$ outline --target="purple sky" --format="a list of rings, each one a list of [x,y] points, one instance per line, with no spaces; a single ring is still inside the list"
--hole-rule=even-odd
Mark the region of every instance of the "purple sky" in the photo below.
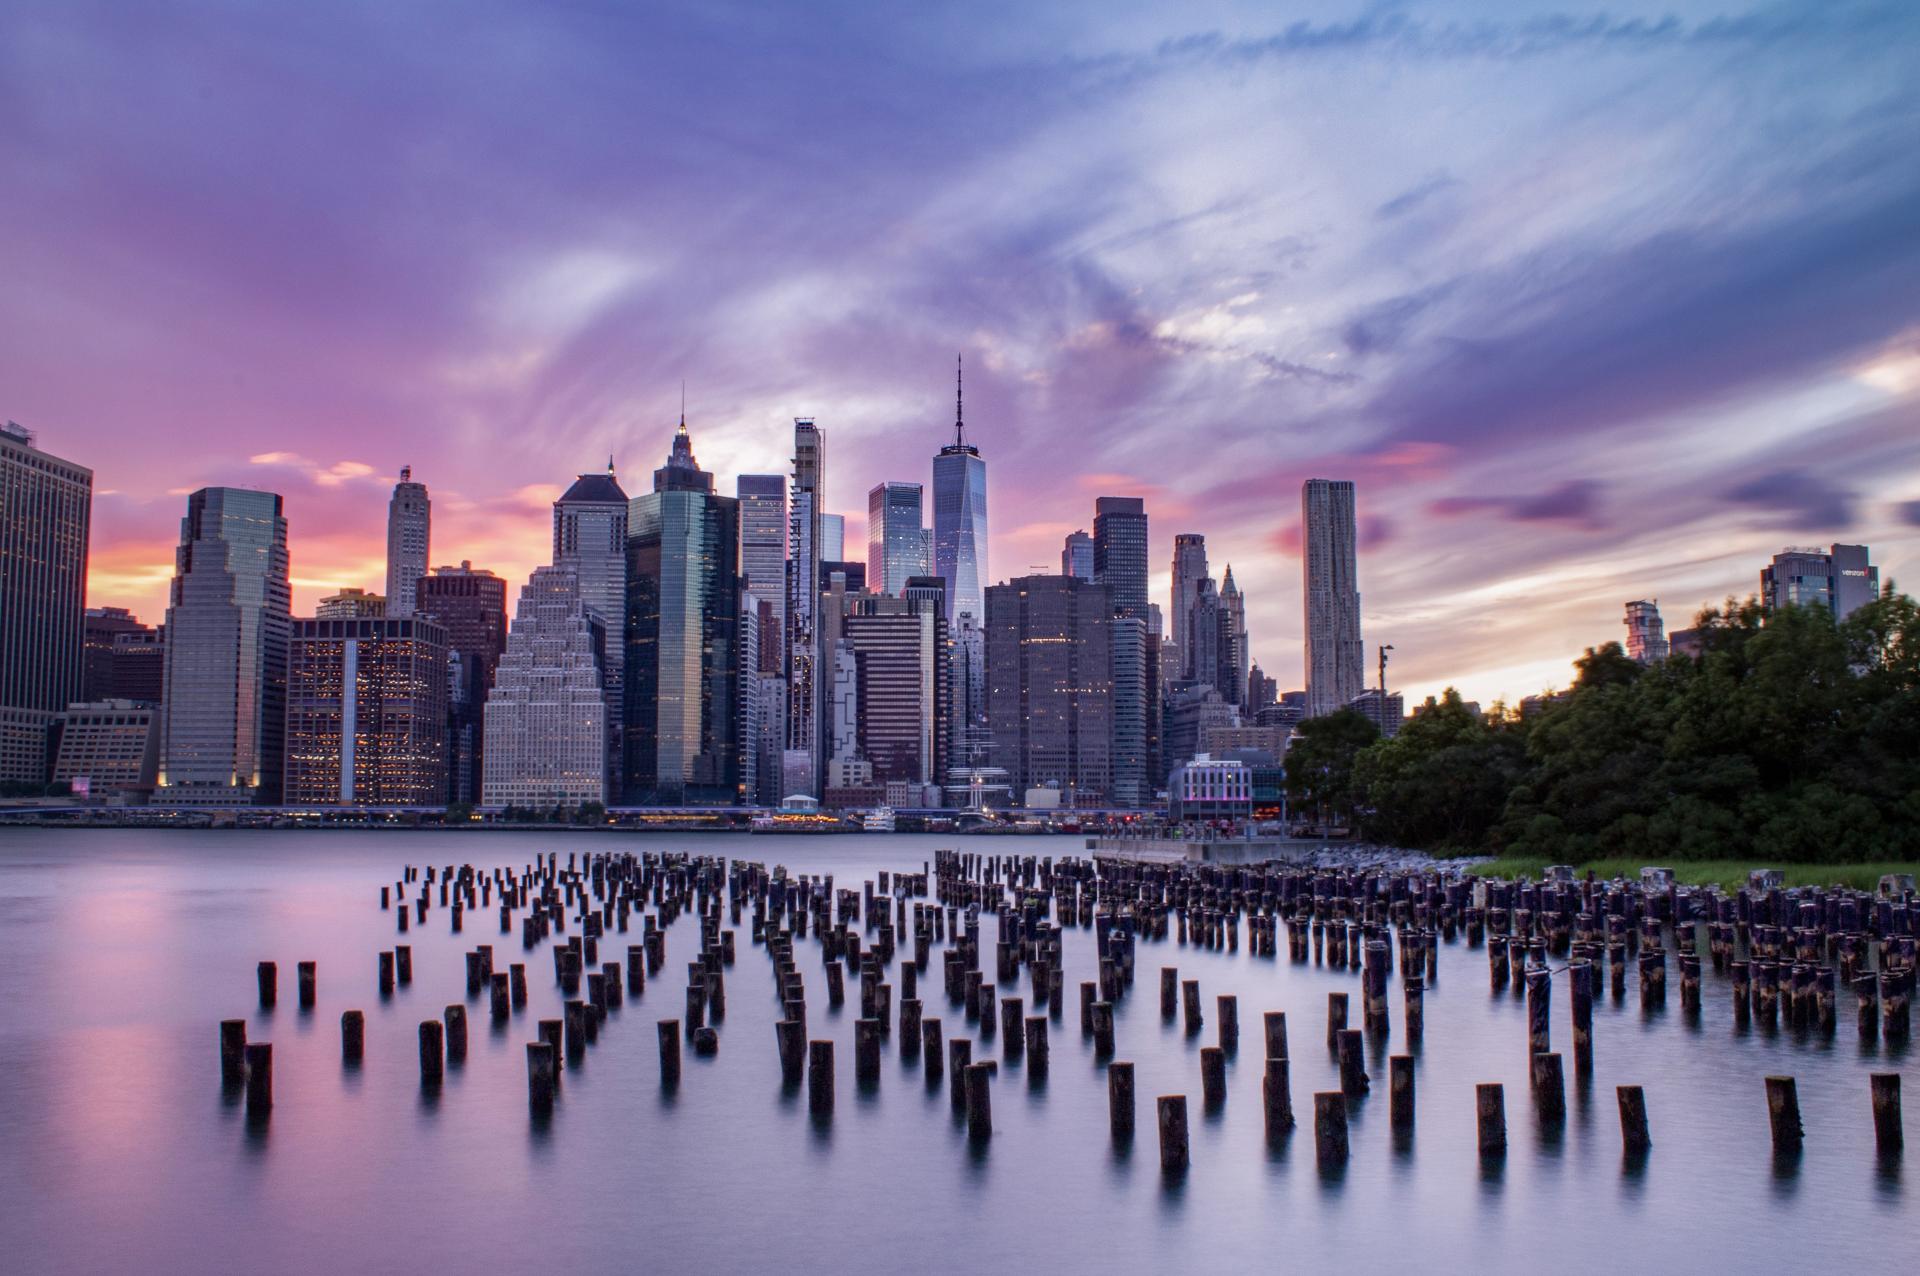
[[[574,472],[616,457],[631,492],[666,454],[683,378],[698,457],[730,493],[735,473],[786,468],[792,415],[815,415],[828,432],[829,496],[861,543],[866,487],[882,479],[928,480],[928,457],[950,430],[953,355],[967,354],[969,429],[990,462],[994,578],[1048,565],[1101,493],[1146,495],[1159,597],[1175,532],[1200,531],[1249,596],[1255,658],[1287,688],[1300,685],[1299,482],[1312,475],[1360,482],[1366,640],[1395,643],[1394,682],[1423,695],[1450,681],[1483,700],[1565,684],[1580,647],[1622,635],[1621,603],[1657,595],[1673,628],[1704,602],[1753,590],[1763,561],[1785,543],[1868,542],[1885,577],[1920,584],[1920,16],[1911,0],[1722,3],[1188,4],[147,4],[14,0],[0,15],[0,411],[98,474],[91,598],[159,619],[184,492],[214,482],[285,493],[300,610],[337,585],[381,586],[387,490],[403,462],[433,488],[435,562],[468,558],[518,580],[546,555],[548,503]]]

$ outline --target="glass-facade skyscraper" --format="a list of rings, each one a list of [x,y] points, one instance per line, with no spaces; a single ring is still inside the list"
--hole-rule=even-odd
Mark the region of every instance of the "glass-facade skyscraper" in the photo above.
[[[635,804],[729,804],[740,798],[740,641],[739,501],[714,494],[712,477],[697,466],[684,420],[675,435],[667,464],[654,472],[654,490],[632,500],[628,529],[625,640],[627,646],[623,800]]]
[[[1077,530],[1064,537],[1061,564],[1061,574],[1088,581],[1093,580],[1093,540],[1085,530]]]
[[[788,509],[788,584],[785,656],[788,687],[786,748],[783,754],[781,796],[797,794],[817,796],[821,777],[823,684],[820,674],[821,651],[819,579],[821,561],[822,507],[825,502],[824,435],[812,418],[795,419],[793,467]]]
[[[85,596],[93,474],[90,470],[36,449],[30,432],[10,422],[0,425],[0,779],[44,784],[48,778],[50,727],[69,702],[79,699],[84,680]]]
[[[986,467],[978,447],[965,441],[961,384],[957,367],[956,384],[956,416],[953,442],[943,446],[933,460],[933,572],[946,582],[948,620],[971,615],[977,625],[984,625],[985,583],[988,579],[988,516]]]
[[[868,540],[866,583],[870,591],[897,597],[902,593],[909,578],[930,574],[928,533],[923,524],[923,489],[920,484],[888,481],[875,486],[869,491],[867,520]]]
[[[291,626],[287,526],[279,494],[215,486],[192,493],[182,526],[167,614],[159,801],[170,804],[235,805],[278,802],[282,786],[288,649]]]
[[[1147,619],[1148,614],[1147,584],[1148,568],[1148,518],[1141,497],[1099,497],[1096,501],[1094,532],[1095,582],[1107,586],[1115,614]]]
[[[1357,544],[1355,486],[1351,481],[1308,479],[1302,488],[1305,632],[1306,717],[1324,717],[1351,703],[1365,689],[1360,599],[1357,587]]]

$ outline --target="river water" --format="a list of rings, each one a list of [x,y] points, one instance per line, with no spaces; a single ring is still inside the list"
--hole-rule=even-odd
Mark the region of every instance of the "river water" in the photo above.
[[[1052,1025],[1052,1076],[1038,1088],[1011,1062],[994,1081],[992,1142],[973,1146],[947,1098],[889,1046],[877,1092],[860,1093],[852,1076],[857,980],[844,1007],[827,1008],[814,940],[795,945],[809,993],[809,1035],[836,1040],[838,1109],[824,1127],[780,1084],[771,965],[742,922],[717,1057],[687,1055],[677,1091],[661,1091],[654,1020],[683,1014],[679,975],[699,945],[693,922],[675,924],[662,977],[612,1015],[547,1122],[529,1118],[524,1045],[562,1001],[547,951],[527,954],[482,910],[455,936],[437,907],[412,932],[414,981],[381,999],[375,954],[401,940],[377,896],[409,863],[520,867],[542,852],[683,850],[758,860],[854,886],[880,869],[917,870],[939,846],[1016,855],[1080,854],[1080,838],[633,836],[554,833],[0,830],[0,1270],[16,1272],[1183,1271],[1316,1270],[1509,1272],[1887,1270],[1907,1260],[1915,1221],[1903,1168],[1875,1157],[1867,1074],[1897,1070],[1913,1095],[1914,1063],[1904,1047],[1860,1045],[1845,997],[1838,1035],[1734,1031],[1726,983],[1707,968],[1704,1013],[1690,1024],[1677,1005],[1644,1015],[1635,996],[1596,1001],[1592,1082],[1569,1081],[1569,1116],[1558,1135],[1537,1130],[1529,1103],[1523,1000],[1489,994],[1485,950],[1444,945],[1418,1054],[1418,1131],[1399,1143],[1388,1129],[1384,1054],[1402,1052],[1397,993],[1390,1039],[1369,1051],[1374,1093],[1354,1113],[1351,1163],[1331,1177],[1315,1168],[1311,1093],[1339,1087],[1323,1042],[1327,992],[1359,990],[1354,972],[1275,959],[1141,941],[1135,991],[1116,1008],[1117,1057],[1135,1061],[1140,1134],[1129,1152],[1109,1143],[1103,1071],[1078,1029],[1077,983],[1096,976],[1091,930],[1066,931],[1066,1015]],[[1163,964],[1239,1000],[1243,1039],[1221,1113],[1199,1104],[1199,1038],[1159,1019],[1156,980]],[[274,1043],[275,1109],[261,1130],[220,1085],[217,1021],[245,1016],[250,1040]],[[1270,1149],[1261,1123],[1260,1013],[1288,1011],[1297,1133]],[[465,991],[463,953],[479,942],[528,967],[530,999],[503,1032]],[[471,1053],[431,1097],[419,1085],[416,1025],[455,1001],[469,1004]],[[1795,1164],[1770,1155],[1763,1076],[1795,1075],[1808,1137]],[[1159,1173],[1152,1098],[1189,1094],[1192,1169],[1172,1185]],[[1474,1084],[1505,1083],[1510,1149],[1502,1164],[1484,1166],[1475,1149]],[[1654,1148],[1642,1167],[1623,1165],[1613,1087],[1645,1086]],[[356,1072],[341,1067],[338,1018],[349,1007],[366,1011],[366,1059]],[[920,991],[951,1037],[971,1027],[943,997],[937,950]],[[296,961],[319,961],[318,1009],[298,1009]],[[257,1007],[255,963],[279,962],[278,1009]],[[1554,1044],[1571,1052],[1565,981],[1555,981]],[[610,933],[601,960],[620,960],[626,939]]]

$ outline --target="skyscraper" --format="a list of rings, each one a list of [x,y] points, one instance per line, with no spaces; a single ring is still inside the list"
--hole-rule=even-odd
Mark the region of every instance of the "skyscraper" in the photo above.
[[[910,577],[929,574],[929,535],[923,524],[921,484],[889,481],[878,484],[869,491],[867,525],[868,534],[867,583],[871,591],[898,597]]]
[[[868,595],[847,599],[840,646],[850,651],[856,663],[857,739],[858,755],[871,764],[874,782],[905,782],[920,786],[937,784],[945,772],[949,743],[950,671],[945,617],[938,578],[915,577],[935,589],[899,597]]]
[[[1145,617],[1115,615],[1110,621],[1111,713],[1112,733],[1108,801],[1116,807],[1140,807],[1153,798],[1149,782],[1149,714],[1159,712],[1152,693],[1148,627]]]
[[[386,594],[389,615],[402,619],[412,614],[416,606],[418,581],[427,574],[430,545],[430,503],[426,485],[411,480],[411,468],[402,468],[390,501],[388,522]]]
[[[745,586],[757,601],[768,605],[774,630],[759,635],[761,668],[779,668],[786,611],[786,570],[788,529],[786,476],[749,473],[736,478],[736,494],[739,505],[740,540],[739,563]]]
[[[845,515],[832,513],[822,513],[820,517],[821,528],[819,542],[821,558],[825,561],[845,560]]]
[[[782,797],[793,794],[818,795],[821,772],[822,745],[819,610],[819,577],[821,560],[822,508],[825,498],[824,435],[812,418],[796,418],[792,478],[788,511],[788,575],[786,661],[788,687],[786,748],[782,765]]]
[[[215,486],[192,493],[182,526],[167,614],[159,798],[165,803],[231,805],[278,801],[282,785],[288,646],[291,624],[287,527],[279,494]]]
[[[1230,563],[1223,577],[1220,596],[1224,619],[1221,677],[1226,684],[1220,688],[1228,702],[1239,706],[1246,703],[1250,654],[1244,597],[1236,585]]]
[[[127,609],[116,607],[86,608],[83,625],[84,672],[80,699],[91,702],[124,697],[116,689],[117,639],[121,634],[142,635],[151,633],[150,628],[142,623]]]
[[[1061,574],[1090,582],[1093,578],[1094,558],[1092,539],[1085,530],[1076,530],[1065,537],[1063,545]]]
[[[287,804],[437,806],[446,803],[448,656],[446,629],[428,617],[410,614],[405,618],[342,616],[293,620],[289,659],[284,800]]]
[[[960,367],[956,364],[956,413],[953,442],[943,446],[933,461],[933,572],[945,580],[949,620],[965,615],[973,616],[976,625],[984,624],[984,587],[989,578],[987,481],[986,468],[978,447],[965,441]]]
[[[986,590],[987,713],[993,765],[1006,769],[1016,800],[1032,789],[1055,784],[1067,798],[1083,805],[1103,805],[1111,785],[1114,720],[1111,643],[1115,610],[1108,587],[1061,576],[1024,576]]]
[[[1115,614],[1145,618],[1147,614],[1148,518],[1141,497],[1098,497],[1094,526],[1094,580],[1108,589]]]
[[[68,703],[80,698],[84,679],[83,635],[93,471],[38,450],[32,433],[9,421],[0,427],[0,780],[45,784],[49,775],[51,725]]]
[[[1761,573],[1761,601],[1770,608],[1798,605],[1819,605],[1829,609],[1836,620],[1845,619],[1853,610],[1873,600],[1879,593],[1878,569],[1870,563],[1868,546],[1835,544],[1827,552],[1816,548],[1788,548],[1779,553]]]
[[[1172,641],[1182,654],[1182,668],[1176,672],[1181,676],[1191,676],[1191,644],[1189,638],[1190,615],[1200,583],[1209,574],[1204,534],[1197,533],[1180,533],[1175,536],[1171,572],[1171,588],[1170,605]]]
[[[1640,664],[1654,664],[1666,659],[1670,651],[1656,600],[1636,600],[1625,603],[1625,623],[1627,630],[1626,655]]]
[[[1350,481],[1308,479],[1302,488],[1305,633],[1305,667],[1308,718],[1326,716],[1351,703],[1364,689],[1364,665],[1359,594],[1357,588],[1357,539],[1354,484]]]
[[[628,540],[627,660],[623,800],[636,804],[728,804],[738,799],[740,780],[740,654],[739,501],[714,494],[712,476],[698,467],[683,418],[674,436],[667,464],[654,472],[652,491],[633,499]]]
[[[626,606],[626,545],[630,502],[616,479],[611,457],[605,473],[583,473],[554,506],[553,565],[573,568],[582,600],[600,619],[608,635],[603,671],[609,709],[609,728],[614,734],[613,747],[618,748],[619,713],[623,700],[624,647],[619,637]]]
[[[520,593],[518,607],[484,712],[484,802],[493,805],[540,806],[605,802],[608,788],[608,731],[603,656],[609,641],[604,618],[583,598],[576,569],[571,566],[538,567]]]
[[[465,559],[457,567],[441,566],[419,581],[416,608],[445,629],[448,649],[447,801],[480,803],[484,773],[484,712],[507,637],[506,582],[492,572],[475,568]]]

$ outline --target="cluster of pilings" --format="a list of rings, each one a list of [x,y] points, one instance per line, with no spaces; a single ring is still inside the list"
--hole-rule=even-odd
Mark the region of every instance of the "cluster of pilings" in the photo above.
[[[855,1085],[877,1087],[888,1050],[940,1087],[976,1141],[992,1138],[992,1083],[1001,1063],[1022,1065],[1028,1086],[1048,1084],[1052,1024],[1064,1016],[1067,929],[1091,929],[1097,968],[1078,984],[1079,1031],[1105,1069],[1111,1138],[1127,1144],[1135,1130],[1134,1063],[1118,1056],[1114,1008],[1132,993],[1141,942],[1237,952],[1243,924],[1250,956],[1308,964],[1358,977],[1358,1024],[1350,1024],[1351,993],[1329,993],[1325,1040],[1340,1088],[1312,1095],[1316,1160],[1335,1168],[1349,1157],[1349,1108],[1371,1090],[1366,1047],[1394,1033],[1393,984],[1399,983],[1399,1052],[1388,1056],[1390,1128],[1401,1139],[1415,1129],[1415,1065],[1443,943],[1486,947],[1491,993],[1524,995],[1529,1089],[1536,1120],[1549,1129],[1566,1118],[1566,1070],[1551,1038],[1553,982],[1566,979],[1575,1076],[1593,1073],[1593,1000],[1624,997],[1628,962],[1636,966],[1640,1004],[1650,1012],[1664,1005],[1670,934],[1684,1015],[1701,1013],[1700,940],[1732,989],[1736,1030],[1779,1025],[1810,1033],[1834,1033],[1838,984],[1855,990],[1862,1041],[1906,1038],[1920,908],[1911,889],[1877,894],[1756,883],[1737,892],[1682,887],[1658,872],[1645,882],[1475,880],[1437,872],[1168,864],[939,852],[916,872],[880,872],[857,889],[749,861],[677,854],[548,854],[516,869],[412,865],[379,895],[402,933],[424,925],[436,907],[460,935],[468,912],[497,908],[499,935],[519,934],[523,951],[549,943],[564,1016],[541,1021],[526,1048],[530,1108],[548,1112],[614,1012],[661,976],[668,930],[686,913],[700,932],[678,1015],[656,1021],[661,1084],[680,1084],[684,1049],[716,1055],[739,925],[767,953],[776,1003],[775,1044],[784,1085],[805,1090],[815,1120],[831,1121],[836,1096],[835,1041],[810,1035],[804,945],[816,949],[825,1004],[840,1007],[857,979],[859,1014],[852,1027]],[[1286,1011],[1261,1012],[1263,1122],[1270,1140],[1285,1140],[1295,1127]],[[1227,1103],[1227,1063],[1241,1049],[1239,998],[1217,994],[1212,1004],[1213,1041],[1199,1046],[1200,1102],[1211,1112]],[[221,1023],[222,1078],[246,1087],[249,1112],[263,1116],[272,1104],[271,1045],[246,1042],[244,1020]],[[468,997],[488,996],[494,1024],[507,1024],[527,1003],[526,965],[496,971],[492,943],[464,952]],[[419,1024],[421,1084],[432,1088],[467,1056],[466,1006]],[[1199,982],[1168,964],[1158,972],[1160,1018],[1202,1038],[1209,1018]],[[1154,1101],[1163,1168],[1177,1173],[1189,1163],[1187,1095],[1167,1094]],[[1791,1152],[1802,1138],[1793,1078],[1768,1077],[1765,1096],[1775,1148]],[[1897,1154],[1902,1140],[1897,1074],[1872,1076],[1872,1111],[1880,1151]],[[1507,1147],[1504,1086],[1477,1085],[1478,1152],[1496,1158]],[[1622,1084],[1616,1094],[1625,1153],[1642,1157],[1652,1145],[1644,1088]],[[380,997],[412,982],[412,948],[402,944],[376,955]],[[364,1056],[364,1013],[342,1014],[342,1061],[356,1067]],[[939,944],[946,1016],[928,1014],[920,987]],[[624,961],[602,960],[601,941],[637,929]],[[302,1010],[316,1005],[317,969],[298,964]],[[259,963],[260,1005],[275,1005],[276,966]]]

